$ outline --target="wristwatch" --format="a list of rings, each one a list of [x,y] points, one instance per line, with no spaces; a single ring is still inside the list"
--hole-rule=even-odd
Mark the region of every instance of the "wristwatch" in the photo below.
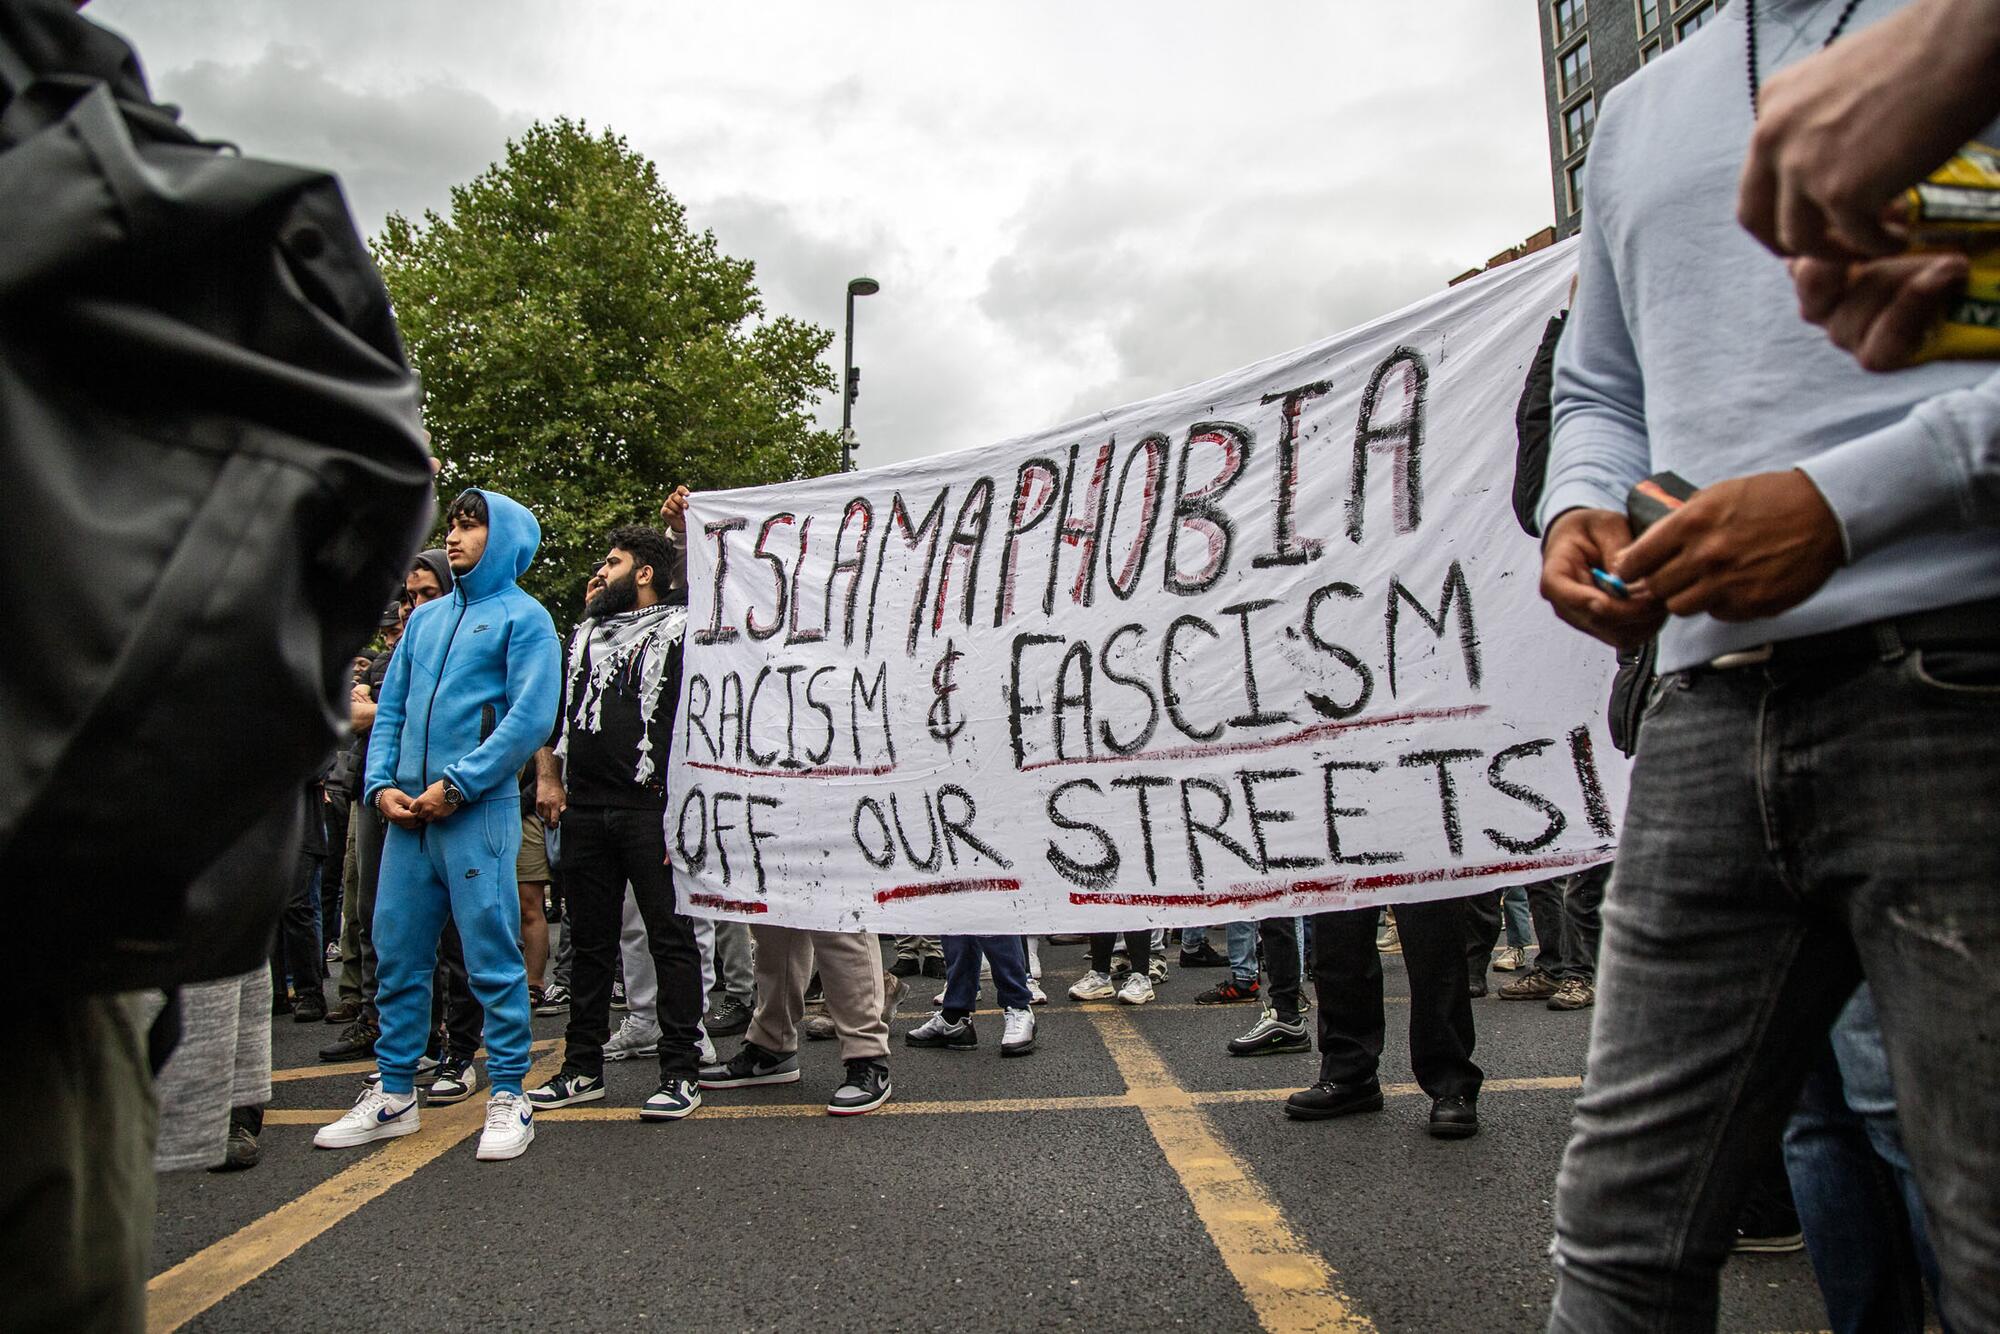
[[[443,781],[442,797],[446,805],[455,810],[465,801],[465,795],[454,783],[447,779]]]

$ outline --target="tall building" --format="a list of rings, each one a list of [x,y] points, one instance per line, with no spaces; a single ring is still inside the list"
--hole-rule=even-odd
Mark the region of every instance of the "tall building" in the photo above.
[[[1611,88],[1710,19],[1727,0],[1536,0],[1540,16],[1556,224],[1559,237],[1571,236],[1579,229],[1583,202],[1583,167],[1601,98]]]

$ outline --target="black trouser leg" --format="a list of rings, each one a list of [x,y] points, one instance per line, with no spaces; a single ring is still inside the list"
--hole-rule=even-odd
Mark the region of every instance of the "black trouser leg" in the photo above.
[[[319,911],[322,942],[331,943],[340,939],[344,861],[352,802],[350,798],[334,794],[324,807],[329,852],[322,868]]]
[[[1375,1081],[1384,1039],[1384,1018],[1381,961],[1374,941],[1378,909],[1361,908],[1316,914],[1313,918],[1314,953],[1313,968],[1322,1081],[1351,1084]],[[1403,905],[1397,905],[1399,930]]]
[[[610,827],[646,931],[657,980],[657,1021],[660,1031],[658,1052],[661,1080],[694,1079],[698,1071],[698,1047],[704,1004],[700,957],[692,922],[676,912],[672,870],[667,866],[663,819],[659,811],[632,809],[607,812]]]
[[[1601,936],[1601,907],[1613,868],[1612,864],[1604,864],[1567,878],[1563,890],[1564,911],[1562,945],[1564,976],[1580,978],[1584,981],[1594,983],[1599,943]]]
[[[1476,1095],[1484,1075],[1469,1059],[1473,1046],[1472,1008],[1465,986],[1463,916],[1456,901],[1398,904],[1394,906],[1412,993],[1410,1036],[1411,1061],[1419,1083],[1431,1096]],[[1385,1027],[1380,956],[1374,948],[1375,909],[1357,909],[1319,914],[1313,920],[1315,951],[1314,965],[1322,1080],[1361,1084],[1377,1077]]]
[[[1460,1095],[1477,1096],[1484,1073],[1470,1060],[1475,1043],[1472,1005],[1466,989],[1463,969],[1465,929],[1461,900],[1444,900],[1396,905],[1411,994],[1410,1053],[1417,1082],[1433,1098]]]
[[[358,937],[361,956],[361,983],[363,999],[363,1022],[379,1028],[379,1017],[375,1003],[377,988],[377,961],[372,940],[372,931],[381,863],[388,825],[377,808],[370,803],[358,807],[354,817],[357,823],[356,852],[358,884]]]
[[[483,1033],[484,1011],[472,991],[464,957],[462,941],[453,919],[448,915],[440,935],[438,984],[433,987],[434,1007],[433,1022],[434,1030],[441,1026],[444,1034],[442,1055],[469,1061],[478,1049]]]
[[[602,1078],[604,1045],[608,1038],[611,990],[616,971],[626,878],[626,858],[622,855],[607,809],[570,807],[562,816],[561,837],[567,930],[573,943],[570,1013],[566,1033],[565,1070]]]
[[[321,859],[301,852],[295,860],[293,883],[281,915],[278,938],[274,948],[274,997],[283,998],[286,973],[290,975],[293,996],[301,998],[310,993],[325,997],[322,985],[323,961],[318,934],[318,909],[314,897],[314,877]]]
[[[1489,970],[1494,949],[1501,933],[1503,922],[1502,890],[1482,892],[1459,900],[1464,928],[1465,954],[1469,980],[1476,984],[1484,980]]]
[[[1566,876],[1528,885],[1527,891],[1530,913],[1537,939],[1538,949],[1534,966],[1553,975],[1561,975],[1566,965],[1564,950],[1565,920],[1563,886]]]
[[[1272,1008],[1281,1018],[1294,1019],[1300,1014],[1302,963],[1298,918],[1281,916],[1262,919],[1258,925],[1264,968],[1269,978],[1269,992]]]

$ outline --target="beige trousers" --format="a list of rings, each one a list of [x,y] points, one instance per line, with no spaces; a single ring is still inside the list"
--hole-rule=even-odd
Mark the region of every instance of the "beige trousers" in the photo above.
[[[769,1051],[786,1055],[798,1050],[798,1026],[803,1015],[805,993],[816,959],[828,1013],[836,1028],[842,1060],[886,1060],[889,1048],[889,1028],[883,1016],[884,990],[879,939],[875,934],[808,931],[754,924],[750,927],[755,944],[756,1009],[745,1039]]]

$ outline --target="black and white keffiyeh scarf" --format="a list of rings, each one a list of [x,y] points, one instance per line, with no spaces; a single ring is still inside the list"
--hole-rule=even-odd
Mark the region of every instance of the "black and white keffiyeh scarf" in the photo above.
[[[577,726],[594,734],[601,730],[605,692],[637,694],[642,729],[633,781],[646,784],[656,774],[652,725],[657,713],[671,653],[684,636],[687,614],[685,603],[662,603],[597,620],[584,620],[575,628],[569,648],[569,665],[562,730],[556,749],[557,757],[566,759],[571,726]]]

